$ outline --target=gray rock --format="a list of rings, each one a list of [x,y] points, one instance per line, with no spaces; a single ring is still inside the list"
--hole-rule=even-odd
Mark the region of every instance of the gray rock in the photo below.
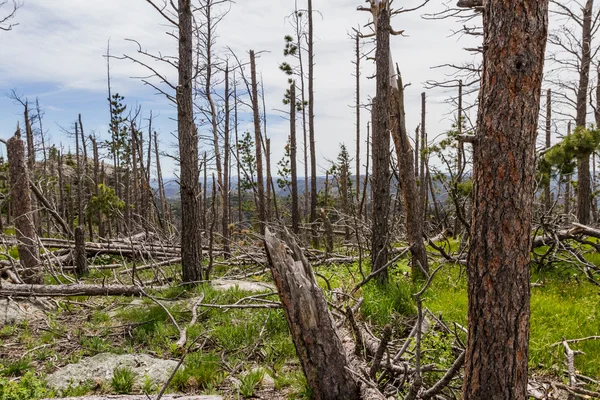
[[[145,354],[128,354],[120,355],[109,353],[102,353],[95,356],[81,360],[79,363],[67,365],[47,377],[48,386],[60,390],[66,389],[70,386],[76,387],[90,380],[99,383],[110,382],[113,377],[113,371],[118,367],[129,367],[134,373],[136,377],[134,388],[138,388],[142,386],[145,379],[146,375],[156,384],[160,386],[166,382],[173,370],[177,366],[177,361],[154,358]]]
[[[25,321],[32,321],[45,318],[45,314],[43,310],[47,308],[37,302],[33,302],[25,300],[23,301],[17,301],[10,299],[0,299],[0,326],[15,324]]]
[[[216,279],[211,282],[213,287],[218,290],[226,290],[237,287],[241,290],[255,292],[260,292],[272,290],[275,290],[275,286],[269,283],[248,281],[234,280]]]

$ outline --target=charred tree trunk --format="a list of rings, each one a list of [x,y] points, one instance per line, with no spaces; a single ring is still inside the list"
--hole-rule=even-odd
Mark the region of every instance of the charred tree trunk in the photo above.
[[[191,0],[178,0],[179,32],[179,58],[178,67],[179,83],[176,97],[178,113],[178,131],[181,177],[180,187],[182,222],[181,242],[183,282],[196,282],[202,280],[202,237],[199,224],[201,219],[199,201],[200,195],[199,184],[198,137],[193,114],[193,95],[192,91],[193,69],[193,32]]]
[[[287,254],[283,243],[276,239],[267,229],[265,235],[265,246],[270,265],[298,356],[309,387],[315,400],[356,400],[360,399],[358,386],[348,370],[349,365],[341,341],[338,336],[324,296],[316,281],[312,269],[296,244],[291,239],[289,244],[294,253],[294,257]]]
[[[381,7],[377,24],[376,75],[377,79],[376,96],[373,105],[372,161],[373,162],[372,181],[373,202],[372,219],[371,262],[371,271],[383,270],[376,276],[379,283],[387,283],[388,279],[387,269],[381,269],[388,261],[388,249],[389,231],[388,226],[390,202],[390,171],[389,167],[390,159],[390,120],[389,109],[391,88],[390,83],[390,47],[389,43],[390,31],[390,15],[388,7]]]
[[[264,234],[264,226],[266,215],[265,195],[263,167],[262,152],[262,137],[259,111],[258,96],[258,91],[256,69],[255,54],[252,49],[250,52],[252,95],[252,104],[254,121],[255,139],[256,162],[257,174],[258,202],[258,214],[261,234]]]
[[[483,12],[484,30],[483,70],[480,91],[476,141],[474,147],[474,189],[470,247],[468,258],[468,333],[463,399],[527,399],[527,370],[530,306],[530,277],[531,223],[533,211],[536,136],[548,22],[548,0],[518,0],[508,3],[502,0],[488,0]]]
[[[33,220],[32,207],[29,186],[29,172],[25,157],[25,147],[23,142],[20,137],[20,131],[18,128],[16,134],[7,141],[7,150],[11,191],[10,195],[12,206],[14,213],[14,222],[18,247],[20,262],[24,269],[24,271],[21,277],[25,283],[42,283],[42,279],[40,271],[41,265],[40,256],[35,227]]]
[[[97,140],[94,136],[90,136],[92,142],[94,162],[94,192],[95,196],[99,196],[100,174],[100,165]],[[98,209],[96,212],[96,216],[98,227],[98,236],[103,239],[105,236],[104,224],[102,212]]]

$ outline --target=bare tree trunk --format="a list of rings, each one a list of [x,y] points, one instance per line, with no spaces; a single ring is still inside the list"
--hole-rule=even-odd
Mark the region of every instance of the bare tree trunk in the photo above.
[[[75,257],[76,273],[78,276],[82,276],[87,275],[89,271],[88,266],[85,247],[85,235],[82,226],[78,226],[75,230]]]
[[[271,222],[273,214],[272,209],[273,209],[271,201],[275,199],[274,189],[272,183],[272,179],[270,170],[271,166],[271,162],[270,161],[271,157],[270,144],[270,139],[266,137],[265,144],[265,153],[266,175],[266,182],[267,186],[265,203],[266,213],[266,221]]]
[[[132,210],[133,218],[131,218],[132,222],[139,222],[140,209],[139,196],[140,191],[139,188],[139,170],[138,166],[139,150],[139,140],[137,131],[134,123],[132,119],[131,124],[131,152],[132,160],[133,178],[128,180],[131,182],[131,190],[132,194],[131,196]]]
[[[572,198],[571,183],[572,175],[570,174],[566,176],[565,191],[565,204],[564,211],[567,217],[567,219],[570,219],[569,215],[571,212],[571,204]],[[567,136],[571,134],[571,121],[569,121],[567,127]]]
[[[230,151],[230,112],[229,67],[226,63],[225,76],[225,116],[224,139],[224,167],[222,195],[222,228],[223,242],[225,257],[229,257],[230,253],[229,243],[230,237],[229,221],[230,219],[229,212],[230,208],[229,195],[230,190],[229,183]]]
[[[179,58],[178,67],[179,83],[176,96],[178,113],[178,131],[181,177],[180,187],[182,222],[181,243],[183,282],[196,282],[202,280],[202,237],[200,227],[199,184],[198,135],[194,120],[192,84],[193,74],[193,32],[191,0],[178,0],[179,32]]]
[[[208,191],[207,184],[208,183],[207,176],[207,154],[208,153],[204,152],[203,159],[203,183],[202,192],[203,198],[201,203],[202,215],[202,227],[205,232],[208,228],[207,219],[208,208],[207,195],[208,197],[207,189]]]
[[[457,148],[457,168],[455,188],[462,182],[462,177],[465,164],[464,145],[463,141],[458,141]],[[458,104],[457,131],[459,135],[463,135],[463,84],[462,80],[459,80],[458,93]],[[459,215],[460,212],[457,206],[456,214],[457,212],[454,222],[453,236],[456,237],[460,234],[461,226]]]
[[[356,55],[355,63],[356,93],[356,167],[356,202],[359,203],[360,199],[360,173],[361,175],[360,160],[361,123],[360,112],[360,58],[361,60],[360,51],[360,36],[358,32],[356,32],[355,41],[355,57]]]
[[[424,91],[421,95],[421,138],[420,171],[419,175],[420,177],[419,183],[420,195],[420,200],[422,216],[421,216],[425,221],[427,214],[428,203],[427,192],[427,187],[426,164],[427,156],[426,152],[427,142],[426,119],[426,95]]]
[[[24,269],[22,276],[23,282],[33,284],[42,283],[40,255],[35,228],[33,221],[32,206],[29,187],[29,175],[28,166],[25,159],[25,147],[23,142],[20,137],[20,130],[17,128],[16,134],[7,141],[7,151],[11,191],[11,201],[14,212],[14,222],[18,244],[18,249],[20,262]]]
[[[390,154],[389,150],[390,144],[390,117],[389,113],[391,88],[390,83],[390,13],[388,7],[381,7],[377,24],[376,75],[377,79],[376,96],[373,103],[373,113],[372,160],[373,164],[372,179],[373,203],[372,217],[371,266],[372,271],[382,270],[377,276],[378,283],[383,284],[388,282],[388,270],[382,268],[388,261],[389,224],[388,226],[390,207]]]
[[[548,89],[546,95],[546,108],[545,141],[545,149],[548,150],[551,146],[551,130],[552,108],[552,93],[551,89]],[[544,197],[545,211],[546,213],[550,211],[552,207],[551,190],[551,179],[549,176],[548,182],[545,186],[544,191]]]
[[[238,125],[238,107],[237,86],[237,82],[235,78],[235,72],[234,75],[234,126],[235,136],[236,156],[237,178],[237,184],[238,206],[238,223],[241,227],[243,221],[242,204],[242,190],[241,186],[240,155],[239,148]]]
[[[296,85],[293,81],[290,86],[290,159],[292,199],[292,229],[295,235],[299,233],[299,215],[297,169],[297,149],[296,126]]]
[[[294,253],[294,257],[287,254],[285,246],[270,233],[267,228],[265,236],[265,247],[271,269],[284,309],[287,321],[308,386],[312,389],[312,395],[315,400],[356,400],[360,399],[358,386],[348,370],[348,361],[329,312],[327,302],[315,279],[312,269],[296,244],[291,239],[289,244]]]
[[[579,85],[577,95],[577,103],[576,126],[585,128],[586,124],[587,108],[587,92],[589,84],[591,59],[592,25],[593,0],[587,0],[584,8],[581,46],[582,52],[580,62],[580,66]],[[589,224],[591,213],[591,206],[592,198],[590,180],[590,154],[584,154],[578,160],[578,168],[577,203],[578,203],[577,212],[578,222],[582,224]]]
[[[420,208],[419,193],[417,187],[413,151],[408,134],[406,130],[406,125],[404,101],[404,89],[399,70],[397,88],[393,92],[394,96],[394,100],[391,104],[397,108],[392,111],[393,115],[392,119],[398,121],[396,126],[391,130],[398,161],[398,166],[400,177],[403,187],[404,206],[405,214],[406,228],[412,255],[412,276],[413,280],[423,277],[423,271],[428,272],[429,270],[426,250],[423,238],[423,220]]]
[[[76,148],[76,165],[77,187],[77,198],[78,220],[78,226],[84,226],[83,207],[83,185],[81,159],[80,151],[81,149],[80,145],[79,130],[78,124],[76,121],[75,126]]]
[[[311,164],[311,202],[310,221],[312,224],[313,246],[318,247],[318,237],[315,223],[317,218],[317,179],[316,156],[315,131],[314,122],[314,53],[313,48],[314,40],[313,13],[312,0],[308,0],[308,84],[309,98],[308,102],[309,112],[309,133]]]
[[[168,204],[167,204],[163,178],[162,173],[160,159],[160,155],[157,137],[157,133],[154,131],[154,147],[156,162],[156,166],[158,186],[159,197],[160,203],[160,212],[163,218],[166,222],[171,220],[167,217],[168,213]]]
[[[31,124],[31,119],[29,113],[29,105],[28,101],[25,101],[24,114],[26,132],[27,150],[27,165],[31,179],[35,179],[35,169],[36,165],[35,148],[35,144],[33,130]],[[32,217],[36,233],[41,234],[40,214],[39,213],[36,199],[31,199]]]
[[[261,234],[264,234],[264,225],[266,216],[265,197],[262,152],[262,136],[260,122],[257,81],[255,55],[254,51],[250,50],[251,75],[252,85],[252,104],[254,120],[255,139],[256,159],[257,176],[258,198],[258,214]]]
[[[474,147],[474,188],[470,246],[468,258],[468,334],[463,391],[463,399],[527,399],[527,370],[530,308],[530,276],[531,224],[533,213],[536,138],[548,20],[548,0],[516,0],[509,3],[503,0],[487,0],[483,13],[484,29],[483,68],[479,98],[476,141]]]
[[[100,175],[100,165],[97,140],[94,136],[89,136],[92,142],[94,162],[94,192],[95,196],[99,196]],[[96,212],[96,217],[98,225],[98,235],[101,239],[105,237],[104,224],[102,212],[98,209]]]
[[[61,151],[59,150],[57,154],[58,183],[59,193],[59,212],[62,216],[68,220],[67,210],[66,207],[64,189],[63,164],[63,156]],[[67,234],[66,230],[63,234]],[[68,221],[69,226],[71,221]]]

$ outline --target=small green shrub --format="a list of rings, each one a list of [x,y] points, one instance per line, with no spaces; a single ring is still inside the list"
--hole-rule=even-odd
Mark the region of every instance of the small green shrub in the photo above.
[[[131,394],[135,380],[135,375],[131,368],[127,367],[117,367],[113,373],[113,377],[111,381],[111,386],[117,394]]]
[[[0,378],[0,400],[33,400],[45,397],[54,397],[54,393],[48,390],[44,379],[37,376],[31,371],[29,371],[18,381],[11,381],[5,378]]]
[[[264,378],[265,371],[262,369],[254,369],[256,370],[248,371],[247,373],[240,377],[240,385],[239,392],[243,397],[248,398],[253,396],[258,386]]]
[[[361,307],[362,314],[376,324],[383,325],[390,323],[394,317],[394,315],[413,316],[417,313],[411,292],[411,286],[405,282],[391,282],[384,286],[373,283],[366,285],[363,289],[364,301]]]
[[[185,391],[188,389],[205,389],[209,387],[216,387],[224,380],[224,374],[220,369],[220,358],[217,354],[211,353],[193,353],[188,355],[183,368],[179,369],[171,381],[170,385],[174,390],[181,391]]]
[[[20,359],[6,362],[2,371],[2,375],[15,377],[24,375],[26,372],[32,368],[29,358],[22,358]]]
[[[157,385],[147,374],[146,376],[145,374],[143,383],[141,389],[143,394],[150,394],[154,393],[157,389]]]

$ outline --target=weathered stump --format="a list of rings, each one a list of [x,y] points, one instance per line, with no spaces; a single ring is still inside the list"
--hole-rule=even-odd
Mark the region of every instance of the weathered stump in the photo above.
[[[294,257],[288,254],[284,245],[267,229],[265,233],[265,247],[269,262],[284,310],[296,350],[309,386],[312,390],[314,400],[333,400],[340,399],[351,400],[360,399],[359,387],[348,369],[349,365],[342,343],[337,333],[325,298],[317,283],[310,265],[293,239],[290,238],[288,242],[294,253]]]
[[[85,240],[84,231],[82,226],[78,226],[75,230],[75,249],[74,253],[75,257],[76,274],[79,276],[87,275],[89,271],[88,267],[88,263],[86,255]]]
[[[21,264],[24,269],[22,276],[23,281],[27,283],[41,283],[42,281],[40,270],[41,263],[39,249],[32,211],[32,206],[29,188],[29,175],[25,157],[25,147],[23,142],[20,137],[20,130],[17,128],[15,135],[8,140],[6,145],[9,165],[9,171],[11,190],[10,194],[12,207],[14,214],[14,223],[16,232],[17,244]]]

